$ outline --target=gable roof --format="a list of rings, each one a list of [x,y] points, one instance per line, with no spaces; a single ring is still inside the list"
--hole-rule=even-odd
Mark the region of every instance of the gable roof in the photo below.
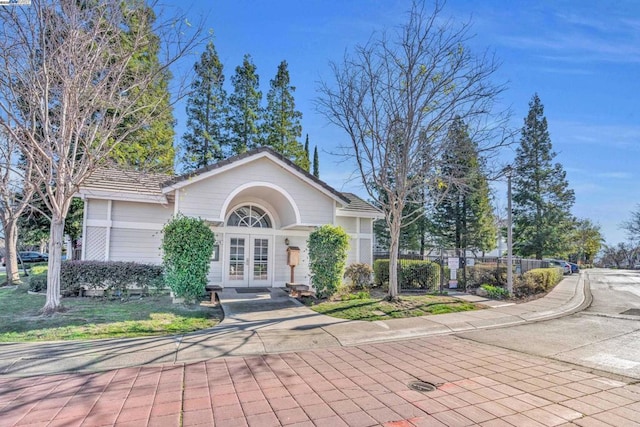
[[[264,157],[269,157],[277,162],[282,164],[291,172],[304,181],[323,192],[343,205],[347,205],[350,201],[344,195],[330,186],[269,147],[263,146],[204,167],[183,175],[173,177],[163,183],[163,192],[167,193],[190,184],[209,177],[227,169],[232,168],[253,160]]]
[[[136,201],[143,201],[161,203],[168,203],[167,195],[176,189],[208,177],[216,173],[246,162],[263,157],[269,157],[284,165],[288,170],[318,189],[331,196],[342,205],[339,209],[340,213],[347,216],[361,214],[378,218],[383,216],[381,211],[369,203],[353,193],[341,193],[295,164],[269,147],[260,147],[245,153],[231,157],[189,173],[177,176],[167,174],[153,173],[122,169],[116,166],[101,167],[95,170],[85,181],[81,186],[80,194],[98,198],[115,198]]]

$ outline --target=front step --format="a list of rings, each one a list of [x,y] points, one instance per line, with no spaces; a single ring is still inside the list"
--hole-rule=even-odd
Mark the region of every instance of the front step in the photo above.
[[[291,297],[296,297],[306,296],[315,298],[315,291],[313,290],[307,285],[299,283],[286,283],[286,286],[289,290]]]

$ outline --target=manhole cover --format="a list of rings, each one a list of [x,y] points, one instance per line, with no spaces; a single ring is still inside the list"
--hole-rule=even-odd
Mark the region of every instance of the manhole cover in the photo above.
[[[415,381],[408,384],[409,388],[416,391],[423,392],[428,392],[435,391],[437,388],[434,384],[422,381]]]
[[[265,288],[235,288],[236,293],[270,293],[269,289]]]
[[[640,309],[634,308],[633,309],[629,309],[619,314],[625,315],[638,316],[640,316]]]

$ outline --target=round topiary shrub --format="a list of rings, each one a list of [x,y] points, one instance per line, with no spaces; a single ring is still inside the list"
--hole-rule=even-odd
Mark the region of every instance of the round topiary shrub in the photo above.
[[[318,296],[323,297],[333,295],[337,290],[341,284],[345,269],[347,256],[347,251],[349,247],[349,237],[342,227],[329,225],[324,225],[314,230],[309,236],[308,241],[310,269],[312,274],[312,283]]]
[[[167,284],[177,297],[184,298],[186,302],[193,302],[205,293],[205,289],[215,238],[214,234],[202,219],[189,217],[179,214],[163,227],[162,247],[163,251],[163,263],[165,271],[165,279]]]

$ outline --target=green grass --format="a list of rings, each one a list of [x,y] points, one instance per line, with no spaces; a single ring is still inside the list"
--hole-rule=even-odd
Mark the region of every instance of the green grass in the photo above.
[[[185,333],[215,326],[222,317],[222,311],[217,307],[173,304],[168,296],[148,297],[121,302],[97,298],[64,298],[62,302],[67,311],[48,317],[38,315],[45,302],[45,297],[40,295],[28,295],[22,286],[14,289],[0,289],[0,342],[75,340],[152,336]]]
[[[428,295],[402,296],[395,302],[388,301],[383,298],[373,298],[351,299],[344,301],[327,301],[314,304],[310,308],[319,313],[343,319],[372,321],[423,316],[474,310],[481,308],[480,306],[451,297]]]

